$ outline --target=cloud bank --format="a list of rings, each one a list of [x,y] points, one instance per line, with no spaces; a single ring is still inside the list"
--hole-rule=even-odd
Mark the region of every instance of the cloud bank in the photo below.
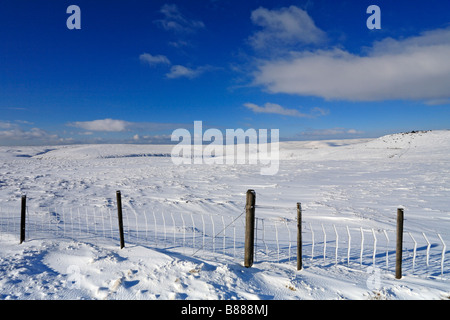
[[[106,118],[97,120],[72,122],[67,124],[68,126],[73,127],[79,128],[85,130],[89,132],[116,132],[139,131],[146,131],[150,132],[154,131],[173,130],[180,127],[185,127],[190,125],[179,123],[167,123],[145,122],[131,122],[123,120]]]
[[[336,48],[325,50],[306,51],[291,53],[290,58],[269,59],[260,61],[253,75],[254,84],[261,86],[272,93],[285,93],[306,96],[315,96],[330,100],[369,101],[396,100],[417,100],[435,104],[439,101],[449,101],[450,95],[450,28],[424,32],[420,35],[399,40],[390,38],[374,43],[372,47],[365,49],[366,55],[353,54],[345,50]]]
[[[55,134],[49,132],[40,128],[34,127],[28,127],[29,123],[25,121],[18,121],[12,122],[4,121],[0,121],[0,145],[27,145],[50,144],[58,144],[71,143],[73,139],[67,138],[62,138]],[[20,126],[25,124],[25,127]]]

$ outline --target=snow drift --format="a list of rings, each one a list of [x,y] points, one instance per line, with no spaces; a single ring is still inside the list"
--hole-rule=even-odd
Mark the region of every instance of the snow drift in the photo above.
[[[21,194],[27,194],[29,211],[78,207],[115,209],[115,190],[122,190],[124,207],[139,218],[145,210],[164,210],[236,217],[242,213],[247,189],[255,189],[257,196],[257,217],[295,222],[295,203],[302,202],[305,221],[314,225],[328,224],[362,226],[369,229],[395,228],[395,211],[398,206],[405,207],[405,230],[415,234],[427,233],[440,234],[450,244],[449,227],[448,192],[450,188],[450,131],[430,131],[394,134],[374,139],[280,142],[280,169],[277,175],[261,176],[256,165],[174,165],[170,159],[171,145],[82,145],[35,147],[0,147],[0,214],[18,211]],[[16,234],[2,233],[0,237],[0,299],[219,299],[226,300],[253,299],[448,299],[450,295],[448,258],[442,275],[427,271],[418,276],[409,272],[400,280],[395,280],[391,271],[362,268],[348,268],[345,264],[323,263],[316,260],[305,261],[303,270],[297,273],[294,262],[256,262],[253,268],[243,268],[241,260],[218,256],[198,256],[146,245],[133,244],[121,250],[113,243],[103,240],[32,239],[19,246]],[[419,254],[423,257],[426,248],[421,244]]]

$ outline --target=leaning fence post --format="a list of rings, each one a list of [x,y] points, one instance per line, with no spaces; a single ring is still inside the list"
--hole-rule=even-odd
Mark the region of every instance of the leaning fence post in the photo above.
[[[404,212],[402,208],[398,208],[397,211],[397,233],[396,254],[396,267],[395,278],[397,279],[401,279],[402,277],[402,252],[403,234],[403,230]]]
[[[301,270],[302,268],[302,214],[301,203],[297,203],[297,270]]]
[[[426,235],[422,231],[422,234],[427,243],[426,258],[426,263],[428,269],[429,266],[429,256],[431,245],[431,244],[428,239]]]
[[[255,214],[255,199],[256,195],[254,190],[248,190],[246,194],[246,220],[245,243],[245,247],[244,266],[248,268],[253,265],[254,247],[254,236]]]
[[[441,276],[443,276],[444,268],[444,262],[446,249],[446,245],[440,234],[438,234],[438,236],[443,246],[442,252],[441,255]]]
[[[21,199],[21,213],[20,232],[20,244],[22,244],[25,240],[25,234],[26,226],[25,228],[26,212],[26,195],[23,195]]]
[[[118,219],[120,238],[120,247],[121,249],[125,246],[124,241],[123,222],[122,212],[121,193],[120,191],[116,191],[117,204],[118,212]]]

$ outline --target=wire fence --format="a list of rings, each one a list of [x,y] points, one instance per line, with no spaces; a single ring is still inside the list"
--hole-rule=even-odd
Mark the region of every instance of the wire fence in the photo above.
[[[365,268],[373,266],[391,273],[395,271],[396,249],[396,230],[391,229],[368,228],[331,224],[314,224],[306,222],[303,226],[305,236],[307,240],[303,247],[305,260],[313,264],[342,265],[354,268]],[[448,263],[445,259],[447,254],[446,243],[441,235],[436,233],[416,233],[405,231],[403,242],[402,268],[405,275],[415,275],[448,277],[450,272]]]
[[[144,245],[189,255],[207,255],[242,261],[244,255],[245,235],[245,209],[233,216],[216,213],[200,214],[169,210],[153,210],[138,212],[131,209],[123,208],[124,233],[126,245]],[[395,250],[396,230],[350,226],[343,224],[329,224],[313,222],[307,219],[302,222],[303,254],[303,265],[308,266],[327,266],[338,265],[358,269],[373,266],[392,273],[395,269]],[[114,245],[119,242],[119,233],[117,213],[114,209],[79,207],[81,208],[27,209],[26,216],[26,241],[34,240],[67,239],[77,241],[104,241]],[[403,248],[403,269],[405,274],[449,279],[450,270],[447,255],[448,236],[435,233],[421,233],[405,230]],[[297,223],[296,219],[280,218],[255,218],[255,262],[289,263],[294,264],[297,258],[296,251]],[[19,239],[20,229],[20,213],[0,208],[0,241],[6,239]]]
[[[238,258],[241,257],[244,244],[244,221],[242,217],[244,212],[236,216],[213,214],[200,214],[159,210],[144,211],[139,213],[123,208],[124,241],[128,245],[142,245],[181,252],[181,253],[194,255],[200,252],[205,253],[219,254]],[[117,213],[114,209],[81,207],[40,210],[31,210],[27,208],[25,236],[27,241],[38,240],[51,240],[66,239],[76,241],[105,241],[112,244],[118,243],[120,239]],[[15,211],[0,208],[0,240],[5,239],[19,240],[20,230],[20,214]]]

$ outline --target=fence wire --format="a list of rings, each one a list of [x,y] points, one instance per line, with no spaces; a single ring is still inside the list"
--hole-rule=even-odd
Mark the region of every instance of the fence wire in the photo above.
[[[245,209],[234,216],[219,214],[200,214],[169,210],[152,210],[139,212],[123,207],[125,245],[143,245],[191,255],[223,256],[239,261],[243,260],[245,240]],[[395,230],[358,227],[339,224],[321,224],[307,221],[302,221],[302,253],[304,267],[341,265],[351,268],[366,268],[371,265],[392,273],[395,269]],[[26,240],[67,239],[77,241],[106,241],[112,244],[119,244],[119,234],[117,213],[114,209],[81,207],[34,210],[27,210],[26,219]],[[447,257],[446,235],[430,233],[415,233],[405,230],[404,235],[402,267],[405,275],[410,274],[433,277],[440,276],[447,279],[450,273]],[[297,223],[296,219],[276,218],[255,218],[255,262],[295,263],[297,244]],[[0,239],[19,239],[20,229],[20,213],[0,208]]]
[[[142,245],[176,251],[191,255],[208,253],[225,255],[238,258],[243,256],[244,238],[244,227],[243,211],[236,216],[213,214],[201,214],[178,212],[171,210],[151,210],[138,213],[123,207],[123,221],[125,241],[126,245]],[[26,241],[37,240],[65,239],[77,241],[106,241],[117,244],[120,240],[117,213],[114,209],[80,207],[82,208],[70,208],[39,210],[27,210],[26,217]],[[20,231],[20,214],[11,210],[0,209],[0,239],[19,239]]]

